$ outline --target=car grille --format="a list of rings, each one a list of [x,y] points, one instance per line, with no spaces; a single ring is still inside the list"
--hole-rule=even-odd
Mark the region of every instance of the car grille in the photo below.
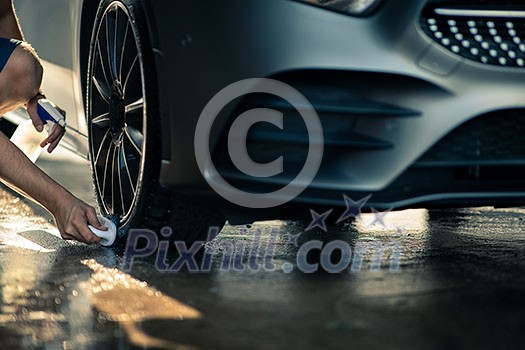
[[[429,3],[423,12],[421,20],[421,26],[425,33],[440,45],[456,55],[485,64],[521,68],[525,68],[525,1],[521,0],[472,0],[468,1],[433,1]]]
[[[525,165],[525,144],[524,140],[525,130],[525,109],[520,109],[495,112],[478,117],[463,124],[446,136],[421,158],[417,164],[421,166],[431,166],[506,165]]]

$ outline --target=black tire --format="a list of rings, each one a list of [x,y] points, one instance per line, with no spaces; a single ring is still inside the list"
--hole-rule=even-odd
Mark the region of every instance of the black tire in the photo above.
[[[133,228],[148,228],[157,231],[166,226],[173,230],[172,240],[191,242],[205,239],[210,226],[222,228],[225,222],[224,216],[214,208],[189,201],[185,198],[168,192],[160,186],[158,182],[161,160],[160,122],[155,68],[145,19],[139,2],[131,0],[102,0],[97,12],[90,44],[86,90],[86,110],[88,125],[90,155],[94,187],[100,211],[103,215],[118,219],[120,230],[124,233]]]

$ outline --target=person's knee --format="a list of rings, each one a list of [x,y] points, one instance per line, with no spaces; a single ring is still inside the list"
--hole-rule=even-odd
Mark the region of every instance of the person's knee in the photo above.
[[[25,103],[35,96],[38,92],[41,85],[43,73],[43,69],[39,61],[35,52],[29,44],[21,43],[14,51],[2,73],[6,79],[2,79],[3,87],[0,87],[8,94],[7,98],[15,102]]]

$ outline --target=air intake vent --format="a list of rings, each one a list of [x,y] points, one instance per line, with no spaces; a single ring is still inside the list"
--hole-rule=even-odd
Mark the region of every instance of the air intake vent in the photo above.
[[[525,144],[522,139],[525,132],[525,109],[520,109],[493,112],[473,119],[458,127],[440,141],[418,161],[417,166],[492,166],[515,165],[525,165]]]
[[[469,1],[442,1],[429,3],[422,15],[421,25],[426,34],[439,44],[455,54],[485,64],[521,68],[525,68],[525,1],[506,0],[500,1],[491,1],[471,0]]]

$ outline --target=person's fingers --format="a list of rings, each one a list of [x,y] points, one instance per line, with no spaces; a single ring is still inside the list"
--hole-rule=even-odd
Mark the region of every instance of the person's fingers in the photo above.
[[[64,133],[61,133],[59,137],[52,142],[48,148],[48,153],[52,153],[58,145],[62,139],[64,135]]]
[[[78,228],[79,233],[86,239],[86,243],[89,244],[95,244],[99,243],[101,239],[89,229],[88,224],[91,224],[92,218],[92,214],[95,214],[94,210],[94,208],[92,213],[90,215],[89,211],[93,208],[89,207],[84,209],[83,215],[84,219],[81,221],[83,221]],[[98,222],[98,219],[94,221]],[[96,219],[96,214],[95,217]]]
[[[43,132],[44,128],[44,126],[40,118],[36,119],[32,118],[32,121],[33,125],[38,132]]]
[[[77,229],[79,233],[82,237],[83,239],[82,243],[83,242],[87,244],[95,244],[100,242],[100,237],[96,236],[88,227],[86,222],[85,224],[79,226]]]
[[[38,132],[42,132],[44,129],[44,125],[39,116],[37,112],[29,113],[30,116],[33,124],[33,125]],[[36,117],[35,115],[36,113]]]
[[[42,132],[44,129],[44,125],[38,113],[37,104],[38,100],[42,98],[43,97],[37,96],[28,102],[27,107],[27,111],[30,117],[35,128],[38,132]]]
[[[45,139],[41,142],[41,146],[44,147],[48,144],[54,141],[59,135],[61,131],[60,129],[59,131],[57,126],[55,126]]]
[[[63,128],[58,125],[56,125],[46,139],[43,140],[39,146],[44,147],[49,144],[58,143],[55,141],[60,141],[60,140],[63,136],[65,132],[64,128]]]
[[[102,231],[107,231],[107,227],[103,226],[98,219],[95,211],[94,208],[90,207],[87,211],[87,213],[88,223],[92,226]]]

